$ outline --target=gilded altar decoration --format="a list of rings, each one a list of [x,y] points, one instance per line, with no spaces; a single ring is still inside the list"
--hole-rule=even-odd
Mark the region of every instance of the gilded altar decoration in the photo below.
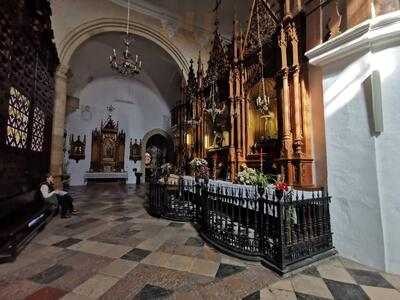
[[[92,131],[92,148],[90,170],[92,172],[122,172],[124,169],[125,137],[125,132],[119,129],[118,122],[113,121],[111,114],[113,108],[109,107],[108,109],[110,113],[105,123],[101,122],[101,126]]]
[[[85,158],[86,139],[86,135],[84,135],[82,140],[81,141],[80,135],[78,135],[76,141],[73,134],[71,134],[70,136],[69,143],[70,141],[69,159],[75,160],[78,163],[79,160],[84,160]]]
[[[139,140],[139,144],[136,138],[134,141],[134,143],[132,143],[132,138],[130,141],[130,149],[129,160],[133,160],[136,164],[136,162],[141,160],[141,140]]]

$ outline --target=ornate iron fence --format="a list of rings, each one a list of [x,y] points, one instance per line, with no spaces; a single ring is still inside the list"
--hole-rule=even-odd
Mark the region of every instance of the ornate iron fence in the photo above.
[[[247,188],[230,186],[203,185],[180,181],[178,185],[165,185],[161,183],[154,183],[150,184],[149,203],[150,212],[154,215],[172,220],[196,222],[199,226],[199,233],[207,241],[223,251],[244,259],[261,261],[261,263],[279,273],[283,274],[335,253],[332,243],[329,209],[330,196],[322,190],[309,192],[303,191],[292,191],[283,195],[270,191],[258,190],[254,187]]]
[[[197,204],[196,189],[200,190],[200,187],[193,185],[188,185],[180,184],[176,185],[156,183],[150,183],[149,198],[149,211],[152,215],[176,221],[186,222],[195,221],[195,217],[197,214]]]

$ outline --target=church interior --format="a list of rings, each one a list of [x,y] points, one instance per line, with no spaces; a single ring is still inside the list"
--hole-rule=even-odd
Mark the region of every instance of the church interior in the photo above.
[[[398,79],[400,75],[400,0],[394,0],[44,0],[0,0],[0,299],[380,299],[400,299],[400,204],[396,195],[400,194],[399,178],[400,114]]]

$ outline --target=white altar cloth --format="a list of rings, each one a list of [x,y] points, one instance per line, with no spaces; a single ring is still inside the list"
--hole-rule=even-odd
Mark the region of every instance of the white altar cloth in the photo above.
[[[128,172],[85,172],[84,177],[85,181],[88,179],[123,179],[127,180],[128,178]]]

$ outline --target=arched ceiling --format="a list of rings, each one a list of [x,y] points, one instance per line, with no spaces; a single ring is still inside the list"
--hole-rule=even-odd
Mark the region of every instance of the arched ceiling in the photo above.
[[[78,97],[81,90],[92,81],[98,78],[115,76],[120,77],[115,71],[110,68],[109,61],[109,57],[115,47],[118,54],[121,54],[122,46],[123,33],[114,33],[106,33],[95,36],[84,43],[76,50],[71,59],[70,66],[70,76],[68,86],[68,95]],[[142,37],[135,36],[135,40],[132,50],[133,54],[138,54],[142,61],[143,65],[142,72],[130,80],[137,80],[145,84],[154,91],[164,98],[169,106],[172,107],[180,96],[180,87],[182,79],[181,71],[176,63],[169,54],[156,44]]]
[[[162,23],[184,28],[192,28],[196,30],[212,33],[214,29],[215,14],[213,11],[216,4],[216,0],[130,0],[132,9],[140,12],[160,19]],[[230,38],[233,28],[232,24],[235,13],[237,18],[241,23],[244,30],[246,21],[247,22],[253,0],[222,0],[219,8],[220,32],[226,38]],[[109,0],[115,3],[127,7],[128,0]]]

